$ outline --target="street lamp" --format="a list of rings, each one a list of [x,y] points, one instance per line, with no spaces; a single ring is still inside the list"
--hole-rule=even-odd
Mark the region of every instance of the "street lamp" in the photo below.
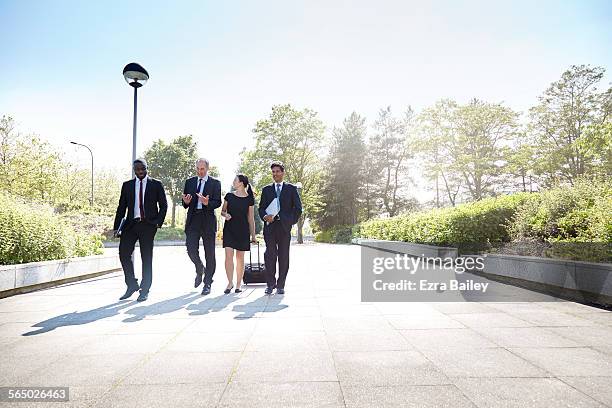
[[[76,145],[84,147],[88,149],[90,153],[91,157],[91,193],[90,204],[92,208],[94,204],[94,163],[92,150],[86,145],[82,144],[72,141],[70,141],[70,143]]]
[[[136,140],[137,118],[137,90],[147,82],[149,78],[148,72],[140,65],[136,63],[128,63],[123,70],[123,75],[127,83],[134,88],[134,104],[133,127],[133,143],[132,162],[130,166],[131,168],[136,158]]]

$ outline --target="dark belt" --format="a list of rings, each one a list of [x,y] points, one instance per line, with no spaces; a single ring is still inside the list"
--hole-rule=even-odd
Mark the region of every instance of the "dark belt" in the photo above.
[[[145,220],[139,217],[135,217],[133,221],[137,223],[141,222],[145,222],[143,221]]]

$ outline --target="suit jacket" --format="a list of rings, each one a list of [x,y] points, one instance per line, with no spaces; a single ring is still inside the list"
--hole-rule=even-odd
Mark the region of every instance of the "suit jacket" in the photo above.
[[[288,183],[284,183],[281,191],[280,200],[280,211],[278,215],[278,219],[269,225],[264,224],[264,232],[274,224],[280,222],[283,228],[286,232],[290,232],[293,225],[297,223],[302,213],[302,207],[301,200],[295,185]],[[261,219],[263,220],[266,213],[265,211],[269,205],[276,197],[275,184],[273,183],[263,188],[258,210]]]
[[[167,201],[163,185],[159,180],[149,177],[147,181],[143,202],[145,217],[145,222],[162,227],[167,211]],[[118,229],[122,218],[125,216],[127,209],[127,221],[124,229],[129,227],[133,224],[135,199],[135,179],[131,179],[123,183],[119,201],[114,222],[114,230]]]
[[[209,175],[207,181],[204,186],[203,193],[204,196],[209,195],[209,205],[202,205],[204,220],[204,228],[206,233],[214,235],[217,229],[217,222],[214,209],[221,207],[221,184],[219,180]],[[188,209],[185,225],[185,231],[187,232],[192,226],[192,222],[195,211],[197,207],[198,198],[196,194],[197,192],[198,177],[196,176],[186,180],[184,188],[184,194],[191,194],[192,200],[188,206],[184,201],[182,203],[184,207]]]

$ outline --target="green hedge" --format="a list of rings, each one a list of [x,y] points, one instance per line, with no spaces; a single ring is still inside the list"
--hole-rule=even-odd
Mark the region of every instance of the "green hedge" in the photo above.
[[[461,205],[455,207],[425,211],[389,218],[373,219],[360,224],[356,229],[356,236],[368,238],[458,247],[461,252],[496,250],[506,252],[513,245],[505,245],[510,241],[528,246],[531,241],[536,249],[541,246],[544,250],[539,256],[591,261],[610,261],[612,257],[612,181],[597,179],[578,180],[573,186],[557,187],[537,193],[519,193]]]
[[[544,191],[531,197],[518,208],[509,230],[514,242],[527,241],[544,242],[548,245],[542,256],[598,262],[612,262],[612,182],[608,181],[591,179],[578,181],[573,187],[559,187]]]
[[[572,187],[559,187],[544,191],[529,198],[518,209],[510,229],[513,239],[534,239],[558,242],[593,242],[612,243],[612,182],[608,181],[588,179],[579,181]]]
[[[348,225],[343,225],[339,226],[335,226],[327,230],[321,231],[316,233],[314,238],[315,242],[330,243],[350,243],[353,236],[353,227]]]
[[[64,221],[58,216],[54,214],[52,209],[47,205],[27,202],[11,196],[4,192],[0,192],[0,264],[15,264],[90,255],[102,253],[102,244],[100,236],[96,234],[89,234],[77,233]]]
[[[360,224],[357,235],[366,238],[389,240],[457,247],[464,251],[478,251],[510,240],[510,235],[508,229],[508,222],[513,216],[517,208],[529,198],[529,193],[520,193],[511,195],[484,199],[475,203],[463,204],[456,207],[429,210],[390,218],[374,219]]]

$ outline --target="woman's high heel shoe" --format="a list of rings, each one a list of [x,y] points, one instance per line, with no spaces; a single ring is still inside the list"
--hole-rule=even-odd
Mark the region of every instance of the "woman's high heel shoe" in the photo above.
[[[234,287],[233,284],[230,288],[226,288],[224,291],[224,294],[229,294],[233,288]]]
[[[242,291],[242,289],[238,288],[236,288],[235,291],[235,293],[241,293]]]

